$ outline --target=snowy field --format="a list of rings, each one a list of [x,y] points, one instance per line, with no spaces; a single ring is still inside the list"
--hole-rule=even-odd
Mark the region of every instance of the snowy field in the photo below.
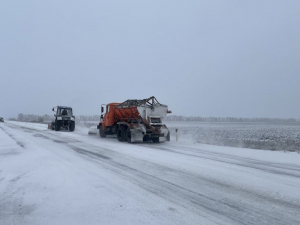
[[[237,147],[257,149],[275,150],[294,151],[300,151],[300,123],[286,123],[288,124],[281,123],[222,123],[188,122],[165,122],[171,131],[171,133],[175,138],[175,129],[178,128],[178,132],[179,138],[187,139],[191,141],[205,144],[209,144],[222,146]]]
[[[195,136],[191,135],[192,126],[182,125],[179,141],[156,144],[152,143],[136,144],[121,143],[111,137],[102,139],[97,135],[88,135],[88,128],[76,127],[75,132],[47,130],[47,125],[7,121],[0,124],[0,225],[21,224],[27,225],[46,224],[91,224],[134,225],[147,224],[188,225],[199,224],[204,225],[269,224],[295,225],[300,223],[300,154],[292,152],[258,150],[209,145],[198,143],[199,133]],[[189,133],[185,133],[183,128],[190,128]],[[172,128],[176,128],[177,124],[168,124]]]

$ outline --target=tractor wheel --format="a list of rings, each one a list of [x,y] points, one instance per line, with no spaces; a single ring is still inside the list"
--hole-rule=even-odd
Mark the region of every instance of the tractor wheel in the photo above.
[[[126,137],[125,134],[126,136],[125,129],[123,126],[120,126],[117,131],[117,135],[118,141],[122,142],[126,140]]]
[[[72,132],[75,130],[75,123],[76,122],[72,121],[69,127],[69,131]]]
[[[101,138],[105,138],[106,136],[105,131],[103,129],[102,125],[100,125],[99,132]]]
[[[128,143],[131,143],[131,132],[129,126],[126,131],[126,138]]]
[[[55,131],[60,131],[61,125],[60,121],[57,121],[56,119],[55,124]]]

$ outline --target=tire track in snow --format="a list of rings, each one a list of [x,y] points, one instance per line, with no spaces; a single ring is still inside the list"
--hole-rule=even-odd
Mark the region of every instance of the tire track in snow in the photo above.
[[[86,150],[82,148],[72,147],[74,149],[85,155],[99,160],[102,165],[105,164],[108,169],[152,193],[191,211],[208,218],[211,216],[221,218],[231,224],[294,224],[300,222],[299,218],[295,220],[292,215],[289,219],[278,211],[274,214],[273,210],[265,210],[271,205],[274,207],[286,209],[296,215],[300,205],[295,204],[282,200],[277,200],[245,190],[242,190],[216,181],[193,175],[177,170],[168,168],[157,164],[141,161],[137,167],[141,168],[146,165],[152,169],[155,168],[159,171],[152,172],[158,174],[162,171],[169,170],[175,173],[175,177],[162,178],[145,171],[150,171],[150,169],[139,170],[133,167],[114,161],[108,157],[103,159],[102,153],[100,156],[92,151],[90,147]],[[240,196],[239,200],[234,200],[233,191],[235,195]],[[94,148],[95,152],[102,148]],[[241,203],[241,195],[245,202]],[[195,190],[185,187],[189,187],[193,186]],[[251,204],[246,201],[251,198]],[[266,207],[263,211],[261,206]],[[184,184],[190,182],[189,186]],[[207,194],[201,194],[202,191]],[[131,161],[129,164],[134,165]],[[283,222],[281,219],[284,217]]]
[[[225,154],[211,152],[203,150],[195,149],[188,147],[168,146],[170,145],[164,146],[159,146],[155,145],[151,146],[147,145],[141,145],[149,148],[153,148],[164,151],[168,151],[173,152],[179,154],[211,160],[234,165],[256,169],[275,174],[287,175],[288,176],[300,178],[300,166],[294,165],[288,165],[277,163],[275,163],[259,160],[247,158]],[[195,152],[190,153],[191,149]]]
[[[182,212],[191,213],[197,218],[205,217],[215,224],[300,224],[300,220],[298,212],[300,208],[299,204],[291,203],[283,199],[276,199],[265,196],[259,193],[241,189],[233,185],[229,185],[223,182],[203,177],[199,174],[188,173],[177,169],[168,167],[160,164],[131,157],[108,148],[104,148],[90,144],[86,142],[78,141],[79,137],[69,138],[65,138],[53,133],[42,132],[44,137],[50,141],[55,141],[60,144],[66,145],[84,157],[102,166],[142,188],[159,197],[167,201],[174,203],[178,206],[173,213],[178,213]],[[264,170],[262,168],[257,168],[256,164],[260,166],[260,161],[227,155],[218,154],[205,151],[197,152],[200,150],[190,148],[188,153],[184,153],[180,152],[182,147],[163,145],[139,145],[142,147],[153,148],[157,150],[169,151],[172,153],[185,155],[189,157],[203,158],[227,164],[233,163],[238,166],[245,166],[246,163],[256,165],[248,168]],[[298,172],[297,167],[291,166],[291,171]],[[192,222],[201,224],[201,220],[195,220]],[[282,175],[294,175],[290,171],[289,174],[280,173]],[[272,163],[269,167],[269,172],[274,165]],[[283,165],[283,169],[287,170],[290,168]],[[42,136],[36,135],[35,138],[43,138]],[[42,133],[40,131],[32,133]]]

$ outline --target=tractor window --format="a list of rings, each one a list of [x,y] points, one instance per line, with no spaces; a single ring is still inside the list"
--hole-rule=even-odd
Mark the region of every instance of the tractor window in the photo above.
[[[72,110],[71,109],[61,108],[57,110],[57,115],[66,116],[72,116]]]

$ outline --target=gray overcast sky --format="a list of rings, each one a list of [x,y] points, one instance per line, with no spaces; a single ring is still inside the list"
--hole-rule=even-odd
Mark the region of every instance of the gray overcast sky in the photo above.
[[[173,114],[191,116],[286,117],[300,118],[300,1],[253,0],[249,1],[191,1],[162,0],[152,1],[141,0],[131,1],[101,1],[97,0],[75,1],[71,0],[35,1],[0,1],[0,57],[1,95],[0,116],[9,117],[16,117],[18,113],[43,114],[52,114],[51,108],[59,104],[73,107],[75,115],[89,115],[100,114],[101,103],[121,102],[131,98],[138,99],[156,96],[160,102],[168,105]]]

